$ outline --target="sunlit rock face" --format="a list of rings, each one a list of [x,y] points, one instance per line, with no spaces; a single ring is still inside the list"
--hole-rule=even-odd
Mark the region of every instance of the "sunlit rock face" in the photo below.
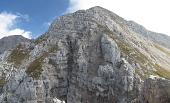
[[[170,80],[169,70],[170,66],[170,50],[158,44],[161,43],[153,41],[142,34],[138,26],[133,25],[127,21],[113,13],[101,7],[94,7],[87,10],[80,10],[74,13],[67,14],[57,18],[53,21],[47,32],[36,39],[29,42],[23,42],[0,55],[0,102],[29,103],[106,103],[134,103],[148,101],[151,103],[155,103],[153,101],[155,94],[151,94],[150,98],[141,98],[149,96],[147,84],[155,80],[153,78],[147,79],[151,75],[156,75]],[[168,84],[168,81],[164,81]]]

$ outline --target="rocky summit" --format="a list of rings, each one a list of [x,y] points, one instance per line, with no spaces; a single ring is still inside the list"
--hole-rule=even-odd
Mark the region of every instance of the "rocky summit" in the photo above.
[[[14,35],[12,36],[4,37],[1,39],[0,40],[0,53],[1,55],[4,51],[8,50],[13,47],[22,42],[29,42],[30,40],[26,38],[25,38],[21,35]]]
[[[94,7],[87,10],[80,10],[73,13],[67,14],[59,17],[54,20],[48,30],[42,35],[34,40],[26,42],[22,42],[10,49],[4,52],[0,56],[0,102],[5,103],[169,103],[170,101],[170,45],[170,37],[165,35],[149,31],[142,26],[132,21],[127,21],[112,12],[101,7]]]

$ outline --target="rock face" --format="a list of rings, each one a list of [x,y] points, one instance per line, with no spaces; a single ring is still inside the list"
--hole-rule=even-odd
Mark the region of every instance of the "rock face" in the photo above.
[[[29,42],[30,40],[26,38],[22,37],[24,36],[18,35],[13,35],[15,36],[11,36],[5,37],[1,39],[0,40],[0,54],[1,54],[5,51],[13,47],[14,46],[15,46],[20,43],[23,42]]]
[[[170,103],[170,81],[167,80],[163,78],[153,76],[151,77],[150,77],[146,79],[145,79],[142,89],[140,96],[140,101],[143,103]]]
[[[100,7],[95,7],[87,10],[80,10],[74,13],[64,15],[55,19],[52,23],[48,31],[33,41],[21,43],[10,50],[3,53],[0,57],[0,102],[29,103],[58,103],[66,101],[68,103],[124,103],[150,101],[149,103],[155,103],[150,99],[146,98],[146,100],[140,97],[147,95],[147,82],[152,82],[144,79],[150,75],[157,75],[170,80],[169,70],[170,66],[170,60],[169,56],[170,51],[166,48],[152,41],[133,30],[132,26],[129,26],[128,21],[105,9]],[[155,96],[151,94],[152,98]]]

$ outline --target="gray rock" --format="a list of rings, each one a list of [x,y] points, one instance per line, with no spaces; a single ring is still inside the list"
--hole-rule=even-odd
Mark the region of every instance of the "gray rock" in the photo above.
[[[0,46],[1,44],[0,49],[0,54],[4,53],[4,51],[8,50],[13,47],[22,42],[29,42],[30,40],[26,38],[22,37],[24,36],[18,35],[13,35],[15,36],[11,36],[5,37],[1,39],[0,40]]]
[[[146,78],[142,87],[142,88],[139,99],[141,103],[169,103],[170,101],[170,91],[169,84],[170,86],[170,81],[166,80],[166,79],[155,76],[151,76],[148,78]]]
[[[21,43],[21,48],[15,47],[9,51],[7,51],[0,56],[0,102],[29,103],[64,103],[65,100],[68,103],[130,103],[130,102],[134,103],[139,101],[145,101],[141,99],[141,95],[147,93],[148,89],[144,88],[146,83],[143,84],[144,78],[148,77],[151,73],[160,74],[159,70],[162,69],[167,71],[165,75],[168,78],[168,69],[170,66],[168,52],[162,51],[154,46],[153,42],[149,40],[137,32],[129,25],[127,21],[115,14],[101,7],[94,7],[87,10],[80,10],[74,13],[67,14],[57,18],[53,21],[48,31],[33,41],[26,43]],[[18,55],[12,57],[17,61],[10,61],[9,59],[14,49],[17,51]],[[24,53],[28,55],[23,56]],[[166,49],[162,47],[162,50]]]

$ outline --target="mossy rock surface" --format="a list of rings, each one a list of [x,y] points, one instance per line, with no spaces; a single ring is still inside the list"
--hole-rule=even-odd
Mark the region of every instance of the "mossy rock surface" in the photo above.
[[[36,79],[40,77],[42,71],[43,71],[42,67],[43,63],[43,61],[47,56],[48,58],[49,53],[51,53],[55,51],[56,49],[57,51],[58,45],[53,45],[55,46],[52,46],[48,52],[43,53],[40,57],[36,59],[28,65],[26,72],[28,74],[33,78]]]
[[[20,44],[14,48],[13,49],[11,52],[11,53],[7,59],[8,62],[10,62],[14,63],[14,67],[17,68],[18,68],[21,63],[25,58],[29,56],[29,54],[28,49],[24,49],[24,47]]]

